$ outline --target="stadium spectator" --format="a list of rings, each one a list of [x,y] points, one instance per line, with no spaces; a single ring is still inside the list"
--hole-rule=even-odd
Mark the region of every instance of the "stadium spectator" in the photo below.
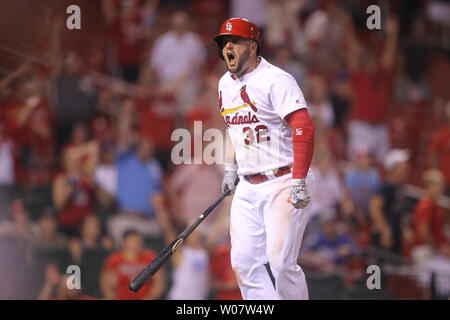
[[[359,250],[352,237],[346,228],[337,218],[335,214],[322,214],[320,218],[321,224],[321,230],[316,233],[310,233],[305,239],[304,245],[299,258],[299,262],[306,267],[316,271],[328,273],[340,273],[345,271],[346,263],[353,257],[358,254]]]
[[[199,213],[209,206],[214,200],[218,198],[221,193],[220,185],[222,173],[220,169],[214,165],[206,165],[202,164],[194,165],[178,165],[171,176],[169,192],[173,208],[177,214],[177,216],[180,220],[190,222],[194,220],[198,217]],[[214,217],[205,221],[200,228],[204,231],[215,221]]]
[[[13,187],[15,183],[14,166],[14,144],[10,136],[6,133],[5,126],[5,122],[3,118],[0,118],[0,188],[5,189]]]
[[[115,146],[112,144],[106,144],[100,147],[100,161],[94,172],[94,178],[96,189],[96,194],[98,202],[103,210],[110,212],[112,211],[117,199],[118,181],[118,170],[115,157]]]
[[[34,246],[36,247],[48,249],[62,249],[66,248],[67,244],[67,239],[63,234],[58,231],[58,222],[57,218],[50,208],[49,208],[40,215],[37,223],[38,225],[38,238],[34,242]]]
[[[344,186],[341,181],[337,171],[334,165],[329,151],[327,146],[322,144],[322,146],[318,145],[314,155],[312,167],[317,185],[321,186],[315,190],[315,200],[312,204],[311,215],[311,225],[315,225],[314,220],[322,214],[335,213],[339,208],[340,201],[344,199]]]
[[[93,215],[85,217],[81,226],[80,231],[80,242],[83,249],[94,249],[101,248],[105,250],[113,250],[113,243],[111,239],[107,236],[102,234],[102,230],[100,221],[97,216]]]
[[[450,107],[447,106],[446,122],[444,127],[435,130],[432,136],[430,146],[433,163],[432,162],[433,167],[437,168],[444,174],[446,186],[446,194],[450,196]]]
[[[210,257],[211,288],[215,291],[215,295],[214,299],[219,300],[242,300],[242,298],[236,278],[236,276],[232,268],[230,259],[231,247],[230,243],[224,243],[213,248]]]
[[[109,28],[109,35],[111,40],[111,44],[114,49],[110,54],[114,57],[117,64],[117,75],[127,81],[134,82],[139,78],[139,74],[140,64],[143,58],[145,41],[146,35],[145,28],[152,26],[154,19],[153,10],[145,10],[141,6],[144,1],[136,0],[125,0],[121,1],[109,0],[103,0],[103,5],[102,7],[105,20]],[[151,2],[155,3],[155,1],[146,1]]]
[[[15,166],[15,182],[19,185],[26,191],[38,187],[45,187],[51,184],[53,169],[54,153],[53,116],[53,112],[44,93],[44,85],[43,80],[36,76],[32,76],[21,81],[13,95],[7,101],[4,106],[5,130],[15,144],[17,156]]]
[[[69,152],[64,154],[64,170],[55,177],[53,185],[53,196],[54,206],[57,211],[61,230],[70,234],[74,234],[86,216],[93,214],[94,206],[94,191],[91,177],[83,172],[82,159],[78,153]]]
[[[448,242],[442,244],[439,248],[438,254],[427,261],[419,276],[419,282],[422,287],[426,288],[424,298],[429,299],[443,299],[447,300],[450,296],[450,243]]]
[[[286,43],[291,43],[294,45],[294,53],[300,56],[301,54],[295,50],[296,49],[298,41],[304,45],[299,45],[297,46],[305,48],[305,43],[302,30],[298,28],[297,15],[304,4],[298,1],[273,1],[265,1],[266,7],[265,13],[263,8],[258,12],[262,18],[266,18],[266,27],[264,31],[265,47],[266,45],[270,48],[275,48]],[[237,0],[233,3],[237,4]],[[306,51],[302,51],[303,54]]]
[[[148,63],[141,68],[141,73],[139,81],[139,97],[136,101],[136,105],[138,116],[138,130],[141,135],[150,139],[154,142],[155,152],[155,156],[158,160],[165,171],[169,169],[171,149],[173,145],[171,139],[171,135],[174,129],[176,112],[175,107],[175,99],[172,93],[161,90],[157,75],[154,69]]]
[[[199,230],[196,230],[188,237],[182,247],[175,251],[170,259],[173,266],[172,276],[173,282],[168,294],[167,298],[171,300],[204,300],[208,298],[210,288],[208,268],[209,268],[209,256],[205,246],[205,242]],[[165,208],[163,198],[159,196],[153,199],[154,204],[157,209],[157,216],[164,236],[164,240],[168,246],[177,236],[172,226]],[[189,225],[183,221],[183,230]]]
[[[333,109],[331,103],[329,99],[329,95],[327,86],[324,77],[317,75],[310,75],[308,82],[308,102],[309,100],[308,107],[310,108],[314,122],[318,129],[322,131],[326,134],[333,126],[335,121]]]
[[[410,33],[406,39],[404,46],[405,60],[405,70],[408,77],[415,85],[423,85],[422,81],[428,66],[429,48],[429,40],[427,37],[427,28],[423,16],[418,15],[412,22]]]
[[[85,124],[81,123],[75,123],[72,129],[71,139],[63,146],[62,153],[62,157],[65,158],[66,156],[74,158],[80,159],[81,163],[81,168],[82,172],[89,176],[93,175],[94,168],[96,167],[98,160],[98,146],[97,142],[89,137],[89,132],[88,128]]]
[[[365,150],[361,150],[357,155],[353,165],[345,174],[345,182],[349,195],[355,206],[356,219],[357,219],[359,225],[361,225],[369,223],[368,208],[369,210],[369,202],[372,196],[379,187],[381,180],[379,173],[372,165],[372,160],[370,154]]]
[[[304,66],[293,57],[292,49],[286,44],[279,46],[276,50],[273,64],[291,74],[296,80],[300,87],[303,87],[304,82],[306,75],[306,70]]]
[[[384,160],[384,167],[387,172],[387,176],[371,199],[369,206],[369,210],[373,228],[373,244],[377,246],[401,255],[403,249],[402,245],[403,235],[403,219],[408,212],[406,197],[402,190],[402,186],[407,180],[409,172],[409,163],[410,155],[409,151],[400,149],[391,149]]]
[[[27,241],[34,240],[38,235],[38,228],[34,222],[30,220],[28,212],[24,205],[23,200],[17,199],[10,203],[9,207],[10,219],[9,221],[4,221],[0,223],[0,237],[9,237],[15,239],[19,241]]]
[[[378,60],[375,53],[368,48],[362,48],[351,28],[347,31],[348,54],[347,52],[347,63],[351,76],[351,81],[353,89],[353,103],[351,113],[351,118],[348,130],[348,158],[353,161],[357,151],[364,147],[368,147],[370,152],[374,154],[375,158],[378,162],[382,162],[390,148],[389,131],[386,123],[391,85],[391,74],[394,63],[395,53],[397,49],[398,23],[395,18],[390,18],[386,25],[387,37],[383,51]]]
[[[165,285],[164,274],[164,270],[161,270],[157,273],[136,293],[131,292],[128,287],[129,282],[152,260],[157,256],[153,250],[143,249],[143,239],[141,234],[133,230],[129,230],[124,233],[121,249],[113,253],[106,259],[100,280],[101,288],[105,299],[114,300],[147,300],[158,299],[162,293]]]
[[[70,288],[67,284],[70,280],[70,275],[61,275],[56,264],[50,263],[46,266],[45,275],[45,282],[38,295],[37,299],[40,300],[92,300],[95,298],[88,296],[82,295],[80,289],[74,288]]]
[[[414,248],[411,254],[418,264],[419,263],[428,260],[439,247],[439,246],[447,241],[444,230],[446,217],[444,211],[436,202],[443,191],[445,186],[444,177],[440,171],[431,169],[425,172],[423,178],[426,189],[426,195],[419,201],[414,209],[413,223],[414,233]]]
[[[5,131],[5,123],[3,117],[0,117],[0,220],[7,219],[7,207],[10,201],[12,201],[14,196],[15,190],[14,158],[15,149],[14,144],[12,140]]]
[[[55,66],[52,90],[54,99],[52,103],[55,109],[56,133],[56,142],[57,152],[68,141],[72,130],[72,126],[76,123],[89,123],[94,114],[97,97],[97,93],[96,89],[93,85],[92,80],[85,70],[83,58],[77,52],[69,52],[64,58],[62,53],[57,52]]]
[[[212,291],[212,298],[219,300],[243,300],[240,292],[236,275],[232,267],[230,257],[231,247],[229,229],[230,231],[230,220],[229,211],[231,204],[231,199],[224,199],[222,206],[215,214],[216,218],[206,234],[205,240],[205,246],[208,250],[210,263],[209,264],[210,286]]]
[[[159,230],[155,218],[155,209],[152,204],[152,198],[161,192],[161,188],[162,170],[157,160],[153,158],[153,147],[152,142],[142,136],[138,136],[138,140],[134,149],[131,144],[132,134],[131,128],[135,106],[134,101],[128,100],[124,102],[119,125],[119,139],[116,160],[118,175],[118,182],[117,199],[120,212],[109,219],[107,227],[110,234],[118,246],[124,231],[131,228],[137,230],[146,236],[154,236],[159,234]]]
[[[201,67],[205,61],[205,50],[201,41],[198,35],[189,29],[190,18],[186,12],[179,11],[172,14],[170,21],[170,30],[163,34],[155,40],[151,56],[151,65],[156,71],[160,82],[163,89],[175,95],[177,109],[178,113],[185,114],[188,107],[192,106],[199,92],[199,79]]]

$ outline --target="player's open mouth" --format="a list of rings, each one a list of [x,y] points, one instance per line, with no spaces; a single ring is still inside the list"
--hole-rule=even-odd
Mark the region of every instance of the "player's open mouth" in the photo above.
[[[236,60],[234,55],[232,54],[234,53],[227,53],[227,58],[229,62],[229,65],[232,66],[234,65]]]

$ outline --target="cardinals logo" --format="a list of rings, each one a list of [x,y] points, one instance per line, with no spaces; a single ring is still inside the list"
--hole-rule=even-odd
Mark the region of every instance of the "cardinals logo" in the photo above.
[[[245,103],[249,105],[254,112],[257,112],[257,109],[255,105],[251,102],[249,97],[246,91],[246,85],[244,85],[240,90],[240,95],[242,99]]]
[[[241,105],[234,108],[228,109],[224,109],[222,106],[222,91],[219,92],[219,107],[221,114],[224,118],[226,125],[229,127],[230,124],[234,125],[245,124],[258,123],[259,121],[256,115],[251,113],[249,110],[247,114],[240,114],[236,111],[246,107],[250,107],[254,112],[258,112],[254,101],[252,102],[249,97],[246,91],[246,84],[240,90],[240,95],[244,103]],[[234,113],[235,114],[233,117],[229,115]]]

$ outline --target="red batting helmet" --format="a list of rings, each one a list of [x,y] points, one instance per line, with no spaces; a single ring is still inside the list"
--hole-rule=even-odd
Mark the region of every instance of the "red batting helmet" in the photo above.
[[[230,18],[223,23],[220,30],[220,33],[214,37],[214,40],[217,44],[219,52],[220,58],[224,59],[222,52],[222,46],[223,48],[222,40],[223,36],[229,35],[233,35],[255,40],[258,46],[257,53],[259,55],[260,45],[260,33],[258,29],[255,24],[246,19],[242,18]]]

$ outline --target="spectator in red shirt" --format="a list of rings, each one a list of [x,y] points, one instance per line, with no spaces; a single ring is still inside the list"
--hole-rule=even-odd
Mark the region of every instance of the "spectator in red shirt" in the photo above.
[[[366,145],[375,155],[377,160],[381,162],[389,150],[389,130],[385,123],[389,102],[391,86],[390,79],[390,75],[393,65],[397,46],[398,30],[398,23],[396,19],[392,18],[387,22],[387,37],[383,52],[378,61],[375,53],[367,49],[362,51],[351,26],[348,31],[348,46],[347,63],[350,70],[352,87],[353,87],[353,104],[351,114],[351,120],[349,124],[348,151],[348,157],[352,160],[357,151]]]
[[[57,175],[53,183],[53,199],[54,205],[58,213],[61,229],[67,233],[72,234],[77,230],[86,216],[93,214],[94,204],[94,194],[92,178],[82,170],[82,157],[77,153],[70,152],[64,154],[64,171]]]
[[[139,68],[143,57],[145,40],[147,36],[147,28],[154,24],[155,17],[155,13],[157,5],[157,1],[149,1],[133,0],[105,0],[102,7],[105,19],[110,29],[110,34],[115,50],[114,55],[117,60],[120,75],[125,81],[135,82],[139,76]]]
[[[164,271],[160,270],[136,293],[131,292],[128,287],[129,282],[152,260],[156,257],[156,253],[151,250],[147,250],[143,249],[143,242],[142,235],[132,229],[124,233],[122,249],[110,255],[106,260],[101,276],[100,283],[103,294],[106,299],[123,300],[145,300],[158,299],[162,293],[165,285],[164,275]]]
[[[136,104],[138,117],[137,122],[138,130],[141,135],[147,137],[154,142],[155,150],[155,156],[163,167],[165,172],[169,169],[171,150],[174,143],[171,140],[171,135],[174,129],[176,112],[175,107],[175,99],[174,95],[168,92],[164,92],[160,87],[156,72],[148,63],[146,66],[142,67],[139,82],[139,99],[136,100]]]
[[[94,170],[97,165],[98,159],[98,145],[97,141],[93,139],[89,139],[89,131],[87,126],[80,122],[73,125],[71,133],[71,140],[66,144],[64,146],[62,150],[63,158],[70,153],[69,157],[80,158],[82,167],[81,170],[85,173],[89,175],[93,174]]]
[[[444,233],[445,219],[445,215],[444,210],[437,205],[437,199],[442,193],[445,185],[444,182],[444,177],[440,171],[432,169],[425,172],[423,177],[426,188],[426,195],[419,201],[414,210],[413,226],[414,230],[414,243],[415,247],[412,253],[415,258],[419,260],[423,255],[423,254],[431,256],[433,252],[438,249],[440,245],[446,242],[446,237]]]
[[[25,188],[47,186],[51,184],[54,155],[54,135],[52,127],[53,123],[53,112],[48,102],[43,93],[43,81],[37,77],[33,77],[25,80],[21,82],[15,92],[7,101],[4,106],[5,127],[8,134],[16,146],[16,183]]]
[[[447,122],[446,126],[436,131],[433,136],[431,142],[431,152],[433,160],[433,165],[440,170],[444,174],[446,187],[447,188],[446,193],[450,195],[450,113],[447,116]]]
[[[242,300],[242,298],[236,278],[231,265],[230,255],[231,247],[229,243],[227,243],[215,247],[211,253],[210,262],[210,269],[212,280],[212,288],[216,291],[215,300]]]

